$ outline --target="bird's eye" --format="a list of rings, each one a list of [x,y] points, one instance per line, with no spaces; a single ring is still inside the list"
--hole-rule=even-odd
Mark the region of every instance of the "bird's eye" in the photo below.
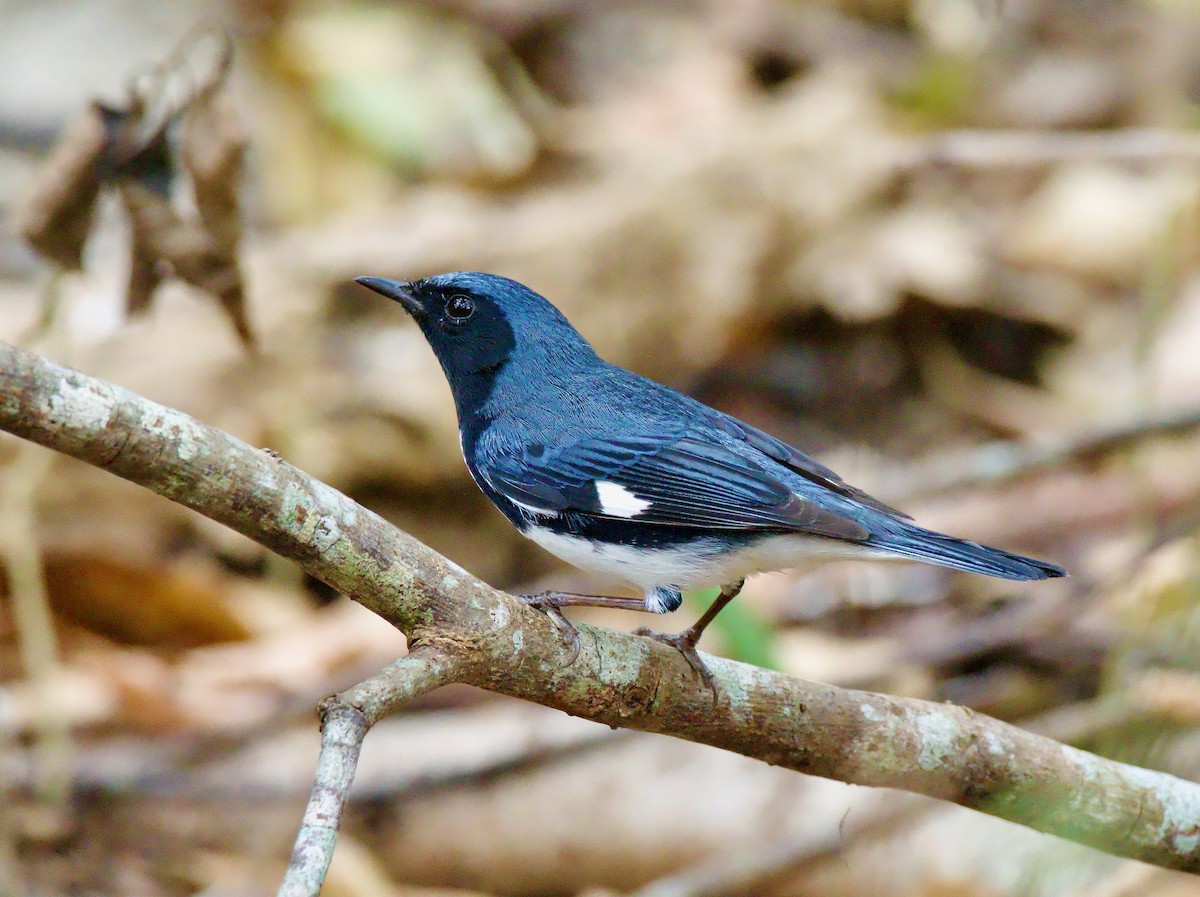
[[[446,314],[456,323],[462,323],[472,316],[475,310],[475,304],[469,297],[461,295],[455,295],[450,298],[446,305]]]

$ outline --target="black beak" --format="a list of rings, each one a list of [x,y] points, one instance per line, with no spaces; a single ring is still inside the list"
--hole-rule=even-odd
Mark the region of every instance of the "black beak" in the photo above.
[[[405,281],[399,281],[369,276],[355,277],[357,283],[379,294],[395,301],[402,305],[414,318],[424,317],[426,313],[424,306],[412,293],[412,283]]]

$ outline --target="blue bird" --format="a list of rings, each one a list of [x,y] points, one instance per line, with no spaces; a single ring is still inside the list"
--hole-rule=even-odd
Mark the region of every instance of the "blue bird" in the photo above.
[[[551,615],[577,652],[579,636],[559,608],[586,604],[667,613],[681,606],[681,590],[720,585],[720,595],[694,625],[674,635],[637,631],[676,647],[715,694],[712,677],[695,649],[701,633],[753,573],[787,569],[811,558],[904,558],[1011,580],[1037,580],[1066,574],[1056,565],[923,529],[904,515],[843,481],[836,473],[773,436],[654,381],[604,361],[549,300],[516,281],[490,274],[459,272],[408,282],[361,276],[356,282],[401,304],[421,328],[446,374],[456,406],[464,461],[479,488],[525,536],[568,563],[641,587],[644,598],[622,598],[555,592],[522,598]]]

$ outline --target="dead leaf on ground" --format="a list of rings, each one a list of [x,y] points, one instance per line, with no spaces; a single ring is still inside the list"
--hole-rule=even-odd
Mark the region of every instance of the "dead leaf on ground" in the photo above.
[[[46,558],[45,571],[50,601],[55,613],[122,644],[175,648],[193,647],[248,639],[251,634],[225,601],[219,581],[182,571],[178,565],[135,566],[92,555],[52,555]]]

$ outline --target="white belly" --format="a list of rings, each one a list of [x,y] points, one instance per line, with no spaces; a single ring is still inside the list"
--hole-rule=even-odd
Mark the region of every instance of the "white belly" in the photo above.
[[[676,586],[684,590],[726,585],[755,573],[785,570],[813,559],[831,559],[887,557],[885,552],[834,539],[794,535],[773,536],[735,552],[722,552],[713,539],[678,548],[651,550],[625,546],[600,544],[581,538],[558,534],[534,524],[525,531],[526,536],[552,554],[580,569],[601,574],[648,590],[662,586]]]

